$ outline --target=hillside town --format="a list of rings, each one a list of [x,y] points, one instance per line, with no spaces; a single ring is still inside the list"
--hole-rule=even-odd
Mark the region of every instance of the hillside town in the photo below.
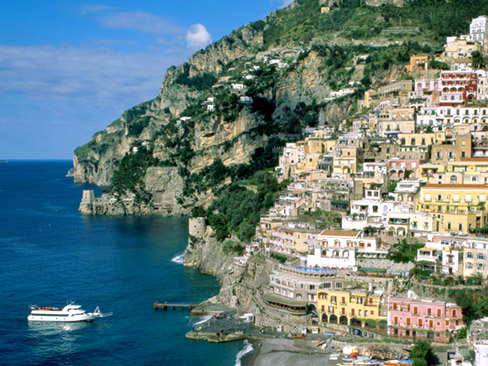
[[[409,342],[424,339],[435,344],[455,344],[476,354],[474,363],[465,360],[461,351],[452,356],[449,365],[488,365],[488,319],[461,300],[476,302],[488,275],[488,73],[484,59],[488,51],[488,16],[481,16],[472,20],[468,34],[447,38],[443,51],[434,56],[419,54],[411,57],[400,79],[367,91],[359,104],[361,112],[352,120],[343,122],[339,128],[315,128],[304,141],[286,144],[275,172],[281,182],[290,183],[273,206],[260,220],[255,239],[246,247],[245,254],[235,260],[242,265],[255,253],[262,252],[275,263],[261,305],[280,315],[284,322],[278,327],[283,331],[318,334],[332,332],[378,339],[398,339]],[[209,99],[207,109],[214,110],[213,100]],[[348,88],[333,97],[350,93]],[[232,88],[245,89],[240,83]]]

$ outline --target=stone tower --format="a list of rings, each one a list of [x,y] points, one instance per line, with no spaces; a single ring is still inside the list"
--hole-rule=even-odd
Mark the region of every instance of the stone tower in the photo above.
[[[84,214],[88,215],[93,213],[93,205],[95,201],[95,195],[93,190],[84,190],[82,195],[82,199],[79,207],[79,211]]]

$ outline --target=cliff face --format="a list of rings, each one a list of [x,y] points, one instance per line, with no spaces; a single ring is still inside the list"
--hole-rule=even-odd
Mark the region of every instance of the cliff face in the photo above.
[[[216,276],[221,281],[221,289],[215,300],[227,306],[238,309],[242,312],[252,312],[258,316],[261,312],[258,306],[259,300],[262,296],[261,291],[269,282],[269,277],[271,270],[271,266],[262,257],[256,256],[250,258],[247,262],[242,264],[237,261],[232,253],[226,253],[221,242],[215,239],[211,228],[206,225],[204,218],[194,218],[189,220],[189,242],[185,256],[185,265],[194,267],[205,273]]]

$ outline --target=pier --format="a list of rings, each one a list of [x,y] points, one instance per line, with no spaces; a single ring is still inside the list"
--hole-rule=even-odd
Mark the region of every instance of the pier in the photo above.
[[[179,304],[165,303],[155,302],[152,307],[154,311],[166,311],[171,309],[174,310],[192,310],[198,306],[198,304]]]

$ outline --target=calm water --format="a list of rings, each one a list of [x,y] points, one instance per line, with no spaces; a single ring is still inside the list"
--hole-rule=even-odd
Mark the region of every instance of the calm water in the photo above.
[[[144,218],[87,218],[79,215],[77,208],[83,187],[75,185],[64,175],[70,166],[70,162],[10,162],[6,164],[0,163],[0,312],[0,365],[234,365],[241,343],[218,345],[188,341],[183,336],[199,318],[189,318],[186,312],[153,313],[151,303],[158,299],[182,302],[197,302],[216,294],[219,286],[214,279],[172,262],[171,259],[184,250],[187,238],[186,220],[180,219]],[[114,312],[114,316],[89,324],[65,325],[30,325],[26,320],[28,304],[47,305],[63,305],[74,300],[89,311],[99,304],[104,312]]]

